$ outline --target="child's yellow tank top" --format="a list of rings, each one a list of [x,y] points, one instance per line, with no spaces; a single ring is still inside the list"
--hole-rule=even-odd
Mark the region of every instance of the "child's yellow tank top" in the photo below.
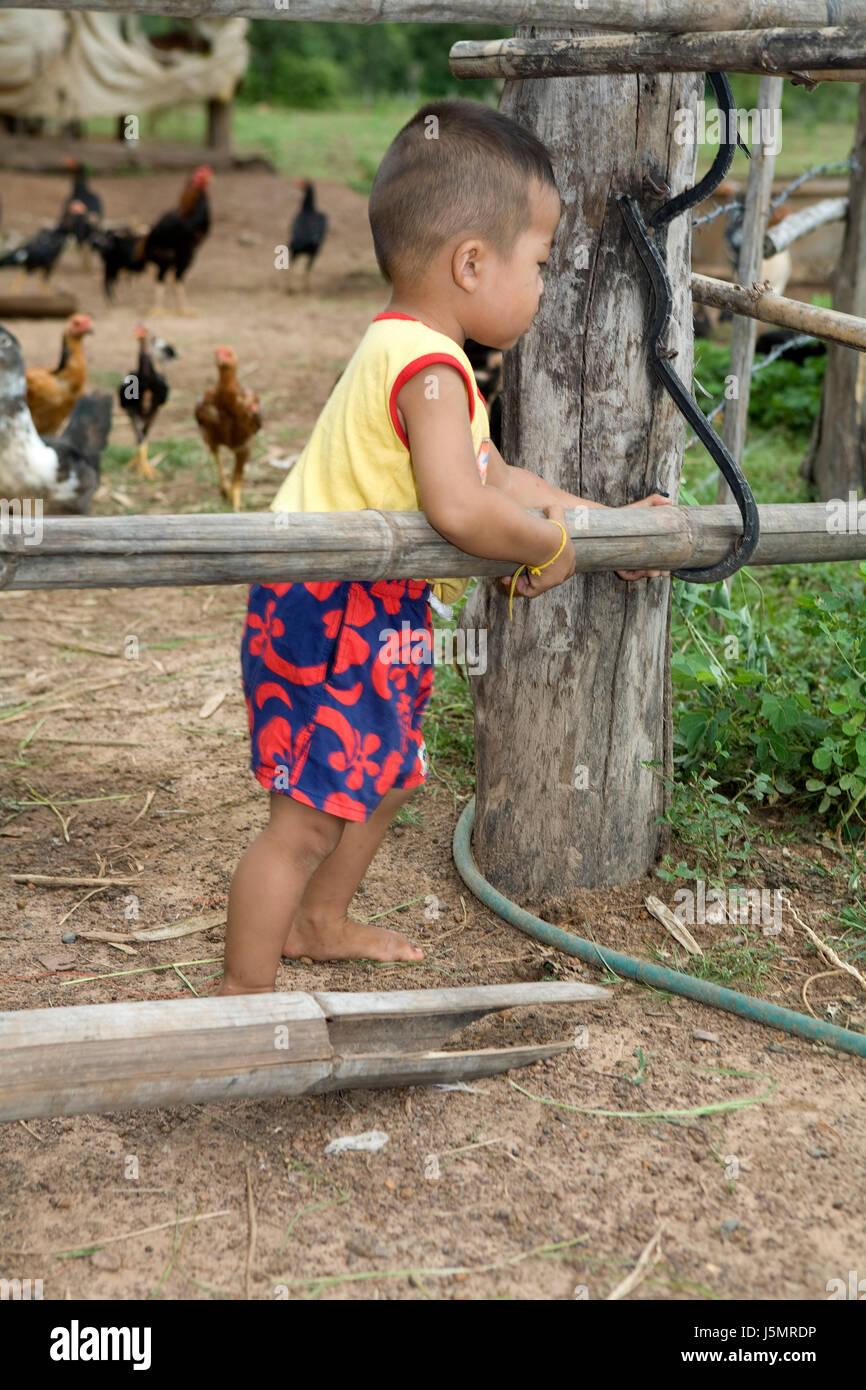
[[[468,357],[454,340],[412,317],[384,312],[375,317],[324,406],[308,442],[271,503],[271,510],[310,512],[364,509],[407,511],[421,510],[407,437],[397,412],[397,395],[409,379],[440,361],[459,369],[466,385],[470,427],[481,480],[485,482],[489,447],[489,424],[485,403],[477,387]],[[466,590],[468,579],[430,579],[434,595],[443,602],[452,603]]]

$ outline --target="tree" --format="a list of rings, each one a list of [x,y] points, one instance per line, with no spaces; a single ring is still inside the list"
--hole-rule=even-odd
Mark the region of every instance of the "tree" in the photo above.
[[[481,869],[495,886],[527,906],[550,913],[577,888],[621,883],[647,873],[667,846],[666,828],[657,823],[666,803],[662,777],[672,771],[669,629],[670,580],[626,582],[611,574],[578,576],[530,603],[520,599],[509,624],[506,599],[487,582],[477,586],[462,622],[487,628],[488,670],[473,678],[477,760],[477,796],[474,848]],[[648,285],[615,202],[617,192],[630,192],[646,206],[666,183],[675,194],[693,183],[697,146],[673,140],[676,111],[694,103],[703,91],[702,75],[530,80],[506,84],[500,107],[541,136],[551,151],[564,206],[539,313],[530,332],[506,355],[503,451],[508,462],[535,470],[561,488],[609,505],[620,505],[661,489],[676,498],[684,438],[684,420],[650,374],[644,343],[649,314]],[[669,225],[666,247],[676,306],[668,338],[681,376],[689,383],[693,359],[689,219],[680,216]]]

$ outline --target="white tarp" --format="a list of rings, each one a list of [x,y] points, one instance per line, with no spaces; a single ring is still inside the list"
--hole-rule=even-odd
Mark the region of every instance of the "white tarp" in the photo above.
[[[134,16],[90,12],[74,13],[14,9],[0,11],[0,112],[24,116],[41,116],[72,120],[102,115],[119,116],[193,100],[230,99],[247,65],[246,19],[197,19],[195,30],[209,41],[212,50],[207,54],[152,48]]]

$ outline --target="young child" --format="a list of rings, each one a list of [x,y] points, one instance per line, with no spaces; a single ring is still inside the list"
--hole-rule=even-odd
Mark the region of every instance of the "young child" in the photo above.
[[[516,593],[532,599],[573,575],[576,555],[564,526],[564,508],[600,505],[561,490],[523,469],[508,467],[489,439],[487,414],[462,345],[468,336],[500,350],[509,348],[528,330],[540,303],[542,275],[560,216],[560,202],[548,152],[532,133],[484,105],[462,100],[429,103],[402,129],[385,155],[371,191],[369,214],[378,262],[393,291],[387,308],[374,319],[324,407],[306,447],[271,504],[274,511],[423,510],[434,530],[465,552],[529,567],[516,580]],[[242,667],[252,743],[251,769],[270,794],[269,822],[244,854],[232,879],[222,994],[273,991],[280,958],[418,960],[424,956],[404,935],[351,920],[348,907],[393,817],[428,773],[421,721],[432,688],[432,663],[417,661],[419,646],[432,641],[429,596],[454,599],[467,581],[415,579],[252,585],[242,646]],[[413,637],[396,659],[388,637],[406,622]],[[640,578],[658,571],[631,571],[622,578]],[[656,494],[633,506],[665,502]]]

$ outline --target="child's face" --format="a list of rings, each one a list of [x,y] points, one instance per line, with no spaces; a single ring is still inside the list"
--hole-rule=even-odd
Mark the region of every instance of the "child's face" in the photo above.
[[[529,328],[537,312],[543,290],[542,268],[548,257],[561,213],[560,198],[555,188],[535,182],[531,187],[530,198],[531,220],[529,228],[519,236],[509,256],[505,257],[489,247],[471,304],[471,328],[466,334],[491,347],[502,349],[511,348]]]

